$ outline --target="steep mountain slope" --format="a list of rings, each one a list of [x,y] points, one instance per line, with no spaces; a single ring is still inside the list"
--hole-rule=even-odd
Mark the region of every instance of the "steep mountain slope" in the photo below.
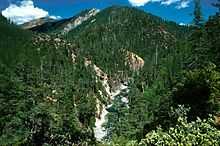
[[[69,32],[65,37],[71,41],[75,39],[75,42],[79,44],[82,54],[87,56],[89,55],[96,64],[105,70],[113,72],[126,69],[126,67],[123,58],[125,58],[126,54],[124,50],[126,50],[134,53],[141,57],[146,62],[145,65],[154,64],[160,64],[162,59],[175,50],[175,44],[180,40],[184,40],[189,33],[190,28],[180,26],[173,22],[169,22],[164,20],[160,18],[144,12],[135,8],[125,7],[120,7],[114,6],[103,10],[83,23],[78,27]]]
[[[79,55],[88,57],[108,75],[109,75],[108,81],[112,87],[116,86],[115,84],[111,85],[111,82],[120,81],[118,87],[123,86],[123,82],[128,82],[129,84],[126,88],[130,88],[130,79],[135,81],[134,74],[139,73],[141,80],[136,82],[134,86],[138,87],[139,92],[143,92],[146,85],[151,86],[154,81],[159,80],[166,86],[167,86],[171,79],[183,67],[184,59],[179,52],[178,44],[180,41],[184,41],[189,34],[190,28],[181,26],[173,22],[169,22],[140,10],[135,8],[114,6],[103,10],[80,25],[65,35],[65,36],[69,41],[73,41],[78,44],[80,49]],[[116,96],[117,98],[112,102],[117,105],[122,101],[122,105],[127,105],[133,107],[134,111],[129,110],[130,113],[135,112],[135,107],[137,103],[133,105],[131,101],[135,101],[134,95],[130,96],[130,92],[124,95],[121,95],[122,91],[118,90],[120,94]],[[106,136],[111,132],[101,129],[99,124],[97,124],[98,130],[95,129],[97,138],[99,139]],[[102,110],[101,117],[108,117],[107,111],[109,107],[114,107],[112,103],[107,106],[103,106]],[[113,127],[113,123],[110,122],[107,128],[112,129],[117,128],[117,126]],[[101,118],[101,123],[105,123],[108,121]],[[143,123],[139,124],[140,130],[144,123],[144,120]],[[113,111],[110,115],[115,114]],[[133,67],[129,66],[133,63]],[[129,109],[125,106],[125,110]]]
[[[36,31],[39,32],[53,32],[60,33],[64,34],[75,28],[82,23],[91,17],[96,15],[99,11],[98,9],[89,9],[81,12],[77,15],[70,18],[61,20],[59,21],[51,22],[47,22],[41,25],[30,28],[30,30]]]
[[[76,46],[64,39],[56,36],[52,36],[44,34],[34,34],[7,22],[5,18],[0,16],[0,37],[2,41],[0,43],[0,82],[1,80],[0,89],[0,116],[0,145],[14,145],[21,142],[28,145],[34,144],[40,145],[44,143],[48,143],[56,145],[60,143],[64,144],[77,143],[88,140],[94,142],[94,137],[97,133],[93,133],[93,128],[100,132],[102,124],[96,124],[104,120],[103,112],[105,105],[110,104],[115,92],[120,92],[120,89],[112,89],[109,84],[109,80],[108,75],[104,72],[90,60],[80,55]],[[12,127],[14,120],[18,127]],[[65,139],[65,142],[61,142],[61,139]],[[65,127],[64,123],[68,123]],[[13,138],[9,136],[13,134]],[[46,128],[47,133],[44,133]]]
[[[106,90],[106,94],[103,95],[111,97],[111,93],[117,92],[117,88],[123,85],[123,82],[128,82],[133,77],[134,73],[140,72],[142,80],[134,84],[141,90],[143,90],[143,85],[146,84],[150,86],[155,80],[161,78],[164,85],[171,81],[167,76],[174,76],[176,72],[182,68],[184,61],[178,50],[178,42],[185,40],[189,34],[190,28],[179,25],[173,22],[166,21],[160,18],[135,8],[114,6],[109,8],[105,9],[94,15],[89,15],[90,11],[84,11],[84,16],[88,15],[92,17],[86,17],[86,19],[79,19],[81,14],[72,18],[56,22],[56,26],[44,25],[31,29],[40,32],[44,32],[48,33],[55,32],[62,35],[68,40],[77,44],[79,56],[86,58],[97,66],[101,70],[101,74],[100,78],[102,85]],[[102,124],[106,122],[105,117],[106,111],[111,105],[112,101],[106,103],[99,99],[95,101],[97,110],[95,134],[99,140],[106,135],[106,131],[102,129]],[[78,24],[77,27],[68,27],[68,24]],[[122,95],[121,99],[128,100],[128,96]],[[75,23],[78,20],[86,20],[79,23]],[[65,28],[71,28],[63,34]],[[105,92],[101,89],[101,95]],[[118,90],[119,94],[122,91]]]
[[[20,27],[13,25],[9,24],[9,22],[4,17],[0,15],[0,31],[1,29],[0,38],[0,56],[1,60],[0,61],[7,64],[11,64],[16,63],[17,59],[19,59],[20,56],[21,58],[20,54],[22,54],[25,50],[28,51],[28,50],[24,48],[28,47],[32,47],[31,42],[32,33],[29,31],[25,31],[18,28]]]
[[[23,24],[20,26],[24,29],[32,29],[32,28],[40,26],[46,23],[51,23],[57,21],[53,19],[48,17],[44,17],[46,18],[41,18],[34,20],[31,21]]]
[[[50,33],[55,32],[62,35],[71,42],[77,43],[80,55],[90,59],[105,72],[111,76],[129,76],[133,69],[130,67],[131,61],[125,60],[129,58],[127,52],[131,52],[134,56],[138,56],[144,63],[142,69],[149,73],[149,76],[157,76],[155,73],[155,66],[162,65],[169,55],[178,54],[177,49],[179,41],[183,42],[187,37],[192,29],[186,26],[181,26],[173,22],[170,22],[158,17],[135,8],[129,7],[112,6],[99,12],[95,9],[87,10],[71,18],[58,21],[53,23],[48,23],[31,29],[34,31]]]
[[[169,53],[174,52],[176,45],[179,40],[184,40],[189,34],[191,28],[185,26],[181,26],[173,22],[166,21],[158,17],[135,8],[127,7],[113,6],[99,12],[97,9],[86,10],[71,18],[58,21],[57,22],[47,23],[37,27],[31,28],[33,31],[50,33],[55,32],[63,35],[70,41],[79,45],[81,55],[85,57],[89,57],[92,61],[107,72],[113,74],[120,70],[128,70],[128,63],[126,63],[125,59],[127,55],[126,51],[129,51],[141,57],[145,62],[145,68],[151,68],[153,64],[161,64],[161,62]]]
[[[23,30],[16,26],[7,22],[5,18],[0,16],[0,89],[0,145],[42,145],[46,144],[53,145],[71,145],[87,141],[94,142],[94,135],[92,131],[94,124],[96,109],[96,105],[95,101],[98,95],[98,84],[95,80],[95,75],[89,67],[85,67],[83,58],[79,56],[73,57],[77,50],[74,44],[72,44],[61,38],[42,34],[33,34],[29,31]]]

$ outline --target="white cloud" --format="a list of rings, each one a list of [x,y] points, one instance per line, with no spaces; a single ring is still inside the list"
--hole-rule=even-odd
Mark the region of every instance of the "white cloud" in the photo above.
[[[185,8],[189,6],[189,3],[192,1],[190,0],[128,0],[131,5],[137,7],[143,6],[148,3],[153,2],[158,2],[162,4],[163,5],[167,5],[167,6],[172,4],[176,4],[177,5],[176,8],[179,9]]]
[[[143,6],[149,2],[151,2],[151,0],[129,0],[130,4],[133,6],[138,6],[136,7]]]
[[[51,15],[53,16],[49,16],[49,18],[54,19],[61,19],[63,17],[59,16],[57,16]]]
[[[180,9],[189,7],[190,1],[191,0],[187,0],[180,2],[180,4],[175,8]]]
[[[184,26],[187,24],[181,22],[180,24],[179,22],[179,25]]]
[[[171,5],[171,4],[179,2],[181,0],[161,0],[161,4],[166,5]]]
[[[181,26],[190,26],[192,25],[188,23],[184,23],[182,22],[178,24]]]
[[[137,7],[143,6],[148,3],[151,2],[160,2],[163,0],[128,0],[131,5]]]
[[[17,24],[22,24],[26,22],[28,22],[32,20],[41,18],[45,17],[49,17],[56,18],[56,20],[60,16],[50,16],[48,12],[40,8],[34,6],[34,4],[32,0],[22,0],[19,5],[14,4],[10,4],[8,8],[7,8],[2,11],[2,15],[9,19],[13,22]]]

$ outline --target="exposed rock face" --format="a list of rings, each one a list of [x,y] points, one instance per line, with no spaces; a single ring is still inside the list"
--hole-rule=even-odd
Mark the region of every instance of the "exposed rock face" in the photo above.
[[[74,53],[73,51],[71,54],[72,62],[75,63],[76,61],[76,57],[77,57]]]
[[[94,8],[92,9],[87,13],[83,16],[80,16],[73,21],[67,24],[65,28],[64,28],[62,33],[65,34],[72,30],[73,29],[80,25],[85,21],[86,21],[93,16],[94,16],[101,10],[95,9]]]
[[[104,72],[98,67],[95,65],[94,64],[94,69],[96,73],[96,74],[100,79],[101,81],[108,80],[108,75]]]
[[[143,68],[144,64],[145,63],[143,59],[137,55],[129,51],[126,51],[126,60],[125,65],[128,65],[130,68],[131,69],[134,71],[137,71]]]
[[[42,18],[31,21],[23,24],[20,26],[24,29],[30,29],[41,25],[47,22],[54,22],[55,20],[51,18],[45,17],[46,18]]]
[[[219,129],[220,127],[220,114],[219,114],[214,117],[215,119],[214,118],[214,123]]]
[[[85,66],[93,65],[92,66],[92,67],[96,74],[96,77],[100,79],[101,82],[103,87],[104,87],[106,94],[107,92],[107,97],[110,97],[111,95],[110,87],[108,83],[109,78],[107,74],[100,69],[99,67],[94,64],[92,64],[92,61],[87,58],[85,58],[85,63],[84,61]]]
[[[97,99],[96,101],[97,111],[96,120],[95,124],[94,131],[95,136],[98,141],[102,141],[101,140],[107,133],[107,132],[103,126],[102,126],[106,121],[106,116],[108,113],[107,109],[106,111],[106,106],[104,105]]]
[[[106,105],[105,105],[98,99],[96,99],[96,110],[97,108],[96,115],[96,119],[95,123],[94,132],[95,136],[98,141],[101,141],[103,137],[108,133],[102,125],[106,122],[106,116],[108,113],[108,111],[106,109]],[[104,72],[98,67],[94,64],[92,64],[92,61],[86,58],[85,59],[85,63],[84,61],[85,66],[92,66],[93,69],[95,73],[97,78],[101,81],[103,88],[104,88],[107,95],[106,95],[111,101],[111,92],[110,87],[108,83],[108,75]],[[99,94],[103,97],[104,97],[103,93],[100,89],[99,91]]]

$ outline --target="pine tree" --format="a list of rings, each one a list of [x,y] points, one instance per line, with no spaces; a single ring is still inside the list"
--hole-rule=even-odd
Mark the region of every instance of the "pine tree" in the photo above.
[[[220,58],[220,51],[219,53],[220,49],[219,47],[220,45],[220,40],[219,42],[220,36],[220,15],[219,15],[220,13],[218,13],[215,15],[210,17],[205,26],[206,36],[206,43],[208,47],[209,60],[216,64],[219,68]]]
[[[195,4],[194,13],[194,17],[193,22],[194,20],[194,25],[198,27],[201,27],[203,23],[203,19],[201,9],[201,1],[199,0],[194,0],[194,6]]]
[[[190,67],[193,68],[199,68],[205,65],[206,63],[207,53],[206,55],[207,49],[205,43],[205,39],[204,37],[205,33],[203,27],[203,18],[201,10],[201,1],[199,0],[194,0],[194,6],[195,4],[194,13],[194,17],[193,21],[194,23],[194,30],[191,36],[191,40],[190,40],[192,52],[193,56],[192,55],[193,60],[191,64],[190,62]]]

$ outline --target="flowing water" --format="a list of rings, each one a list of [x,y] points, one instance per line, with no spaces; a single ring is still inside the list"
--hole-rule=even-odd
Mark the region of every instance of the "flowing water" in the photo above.
[[[94,131],[95,136],[98,142],[99,141],[100,141],[106,136],[107,132],[103,126],[103,124],[107,122],[107,120],[106,116],[108,113],[108,111],[106,109],[111,107],[113,105],[111,104],[110,104],[106,106],[103,105],[103,106],[100,117],[98,118],[97,116],[96,119]],[[113,100],[124,91],[129,92],[128,87],[128,85],[126,84],[120,84],[120,85],[117,90],[116,90],[113,92],[107,91],[107,93],[110,93],[110,99]],[[122,102],[126,102],[124,103],[128,104],[128,100],[127,97],[122,97]],[[104,87],[109,87],[105,85]],[[108,89],[110,88],[105,88]]]

